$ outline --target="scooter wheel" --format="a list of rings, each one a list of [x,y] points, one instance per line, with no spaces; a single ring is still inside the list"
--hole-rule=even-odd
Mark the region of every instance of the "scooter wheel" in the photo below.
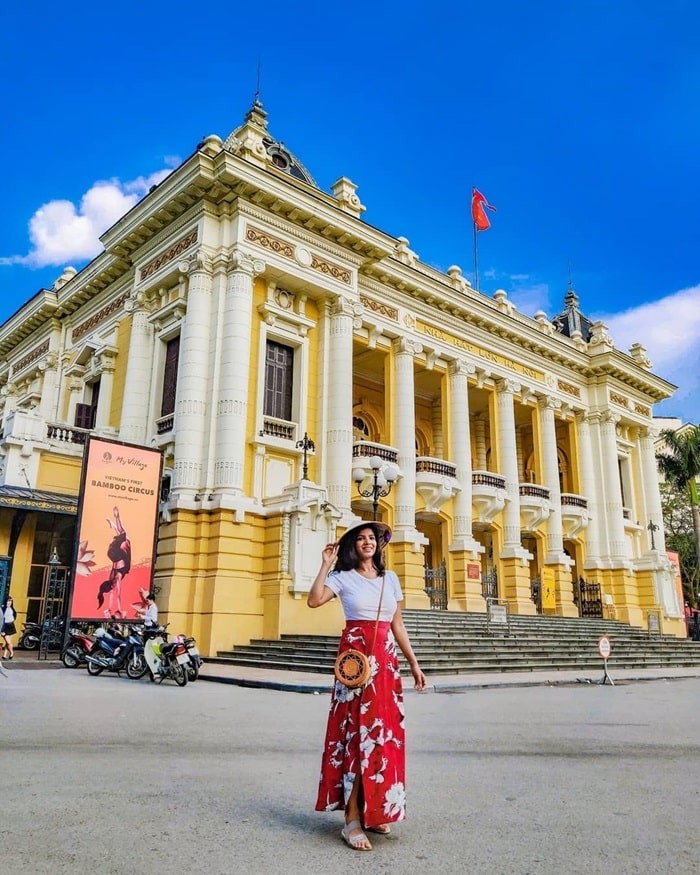
[[[193,682],[197,680],[199,673],[199,668],[194,662],[189,662],[186,667],[188,681]]]
[[[62,662],[66,668],[77,668],[82,662],[82,653],[75,648],[67,648],[61,652],[61,658]]]
[[[31,650],[35,650],[39,648],[39,639],[34,636],[26,636],[19,639],[18,646],[19,649]]]
[[[128,677],[135,680],[142,678],[148,670],[148,666],[143,655],[140,654],[130,656],[126,666],[126,672]]]
[[[94,662],[88,661],[87,666],[87,672],[92,676],[96,676],[102,673],[105,667],[95,664]]]
[[[187,683],[187,672],[184,666],[178,663],[176,663],[171,666],[171,675],[178,686],[184,687]]]

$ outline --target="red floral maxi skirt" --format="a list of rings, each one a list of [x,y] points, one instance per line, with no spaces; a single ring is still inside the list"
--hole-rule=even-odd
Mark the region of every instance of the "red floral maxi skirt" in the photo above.
[[[405,739],[403,693],[396,645],[389,622],[379,622],[373,652],[370,656],[371,674],[369,682],[362,688],[349,688],[336,680],[333,688],[321,768],[321,774],[316,811],[344,810],[356,779],[362,780],[363,823],[366,828],[402,820],[405,816]],[[352,648],[368,653],[374,633],[375,621],[348,621],[341,638],[339,652]]]

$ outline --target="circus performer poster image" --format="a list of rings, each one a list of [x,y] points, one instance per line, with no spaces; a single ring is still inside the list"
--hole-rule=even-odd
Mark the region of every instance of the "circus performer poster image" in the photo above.
[[[73,589],[70,613],[71,619],[138,619],[137,609],[145,605],[145,596],[151,586],[155,556],[162,464],[162,454],[158,451],[90,436],[86,445],[79,502],[79,519],[73,573]]]

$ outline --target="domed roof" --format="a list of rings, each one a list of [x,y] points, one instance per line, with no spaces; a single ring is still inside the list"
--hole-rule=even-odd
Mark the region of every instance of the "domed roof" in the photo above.
[[[302,163],[286,146],[283,142],[274,138],[268,130],[267,114],[256,94],[256,96],[244,119],[243,125],[231,133],[224,143],[224,148],[229,149],[233,148],[246,140],[245,133],[251,130],[255,132],[254,137],[258,144],[262,143],[262,151],[259,147],[256,151],[260,154],[264,151],[274,167],[290,176],[316,188],[320,187]]]
[[[552,318],[552,323],[558,332],[568,337],[572,337],[574,332],[578,332],[584,341],[588,342],[590,340],[592,321],[582,313],[579,308],[579,298],[575,291],[570,287],[564,299],[565,307],[565,311]]]

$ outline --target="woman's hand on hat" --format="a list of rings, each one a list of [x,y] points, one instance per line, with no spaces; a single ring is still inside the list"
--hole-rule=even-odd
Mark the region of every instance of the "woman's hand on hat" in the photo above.
[[[337,542],[326,545],[322,552],[322,555],[324,564],[331,565],[335,560],[337,558],[339,546]]]

